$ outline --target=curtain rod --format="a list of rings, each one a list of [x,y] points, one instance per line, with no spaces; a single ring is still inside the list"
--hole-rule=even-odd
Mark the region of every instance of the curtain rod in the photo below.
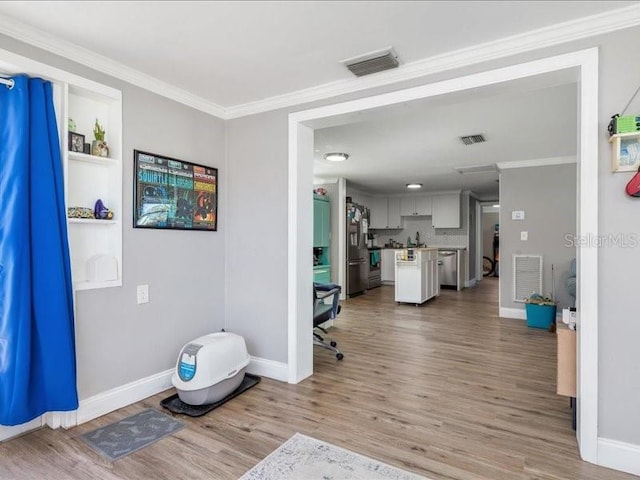
[[[0,84],[2,84],[6,86],[10,89],[14,88],[15,82],[13,79],[8,79],[0,77]]]

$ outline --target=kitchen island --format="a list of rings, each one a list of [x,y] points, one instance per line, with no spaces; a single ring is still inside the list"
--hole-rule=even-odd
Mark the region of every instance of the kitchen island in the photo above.
[[[395,302],[413,303],[419,305],[439,295],[440,291],[438,268],[438,248],[428,247],[430,248],[411,248],[395,251]]]

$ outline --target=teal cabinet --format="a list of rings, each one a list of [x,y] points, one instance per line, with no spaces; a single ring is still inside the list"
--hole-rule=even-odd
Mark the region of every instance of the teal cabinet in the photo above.
[[[314,266],[314,277],[313,281],[320,283],[331,283],[331,269],[330,265],[325,265],[321,266]]]
[[[313,246],[316,247],[330,247],[330,205],[329,198],[325,196],[314,195],[313,210],[314,225]]]

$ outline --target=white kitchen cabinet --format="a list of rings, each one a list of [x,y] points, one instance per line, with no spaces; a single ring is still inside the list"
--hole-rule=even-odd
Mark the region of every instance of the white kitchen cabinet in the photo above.
[[[410,197],[402,197],[400,201],[400,210],[401,216],[428,216],[432,215],[432,201],[430,196],[412,196]]]
[[[370,228],[377,229],[384,229],[388,228],[388,201],[387,197],[373,197],[371,201],[370,208]]]
[[[400,198],[396,197],[388,197],[388,222],[389,228],[399,229],[403,228],[401,215],[400,210]]]
[[[373,197],[371,201],[370,213],[371,217],[370,228],[379,229],[398,229],[402,228],[402,220],[400,214],[400,203],[399,198],[389,197]]]
[[[381,282],[384,284],[393,284],[395,281],[395,252],[399,250],[391,249],[381,249]]]
[[[461,224],[460,203],[460,193],[455,193],[453,194],[448,194],[434,195],[431,197],[432,205],[432,224],[434,228],[460,228]]]

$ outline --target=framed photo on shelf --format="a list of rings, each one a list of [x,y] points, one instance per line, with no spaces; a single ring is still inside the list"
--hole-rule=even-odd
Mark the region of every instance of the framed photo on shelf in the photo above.
[[[205,231],[217,231],[218,203],[218,169],[156,154],[134,150],[134,196],[133,227],[138,228],[171,229]]]
[[[84,153],[85,136],[74,132],[68,132],[68,147],[69,151],[75,152]]]

